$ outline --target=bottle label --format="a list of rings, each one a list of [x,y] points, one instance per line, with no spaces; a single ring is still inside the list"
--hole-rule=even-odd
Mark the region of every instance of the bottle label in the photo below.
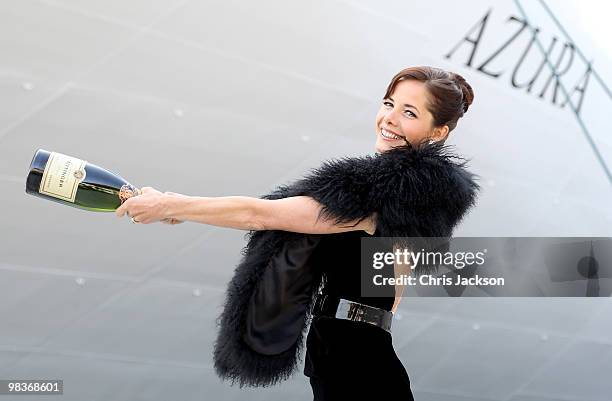
[[[76,195],[79,183],[84,180],[86,174],[85,169],[86,161],[55,152],[51,152],[42,176],[39,193],[73,203],[75,202]]]

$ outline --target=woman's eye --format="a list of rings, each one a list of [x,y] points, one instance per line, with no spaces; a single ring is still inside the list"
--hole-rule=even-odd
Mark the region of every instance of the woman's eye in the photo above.
[[[388,101],[384,101],[383,104],[384,106],[389,107],[393,107],[393,104],[392,103]]]
[[[415,117],[417,116],[414,113],[408,110],[406,110],[405,113],[407,115],[410,117],[416,118]]]

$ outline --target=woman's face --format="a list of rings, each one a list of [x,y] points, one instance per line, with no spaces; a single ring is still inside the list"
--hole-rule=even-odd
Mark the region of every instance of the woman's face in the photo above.
[[[426,109],[427,95],[424,83],[414,80],[403,80],[397,84],[392,94],[384,100],[376,116],[376,152],[381,153],[394,147],[406,144],[404,138],[414,145],[427,137],[435,140],[442,138],[433,136],[440,134],[439,129],[434,128],[433,115]]]

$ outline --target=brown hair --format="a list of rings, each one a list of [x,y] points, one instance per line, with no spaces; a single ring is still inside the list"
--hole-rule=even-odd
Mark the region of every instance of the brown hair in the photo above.
[[[387,88],[384,99],[389,98],[392,94],[399,82],[405,80],[416,80],[424,83],[428,94],[427,108],[433,116],[435,127],[447,125],[450,133],[456,126],[458,119],[462,117],[467,111],[473,100],[474,96],[473,89],[461,75],[438,68],[426,66],[421,66],[417,67],[410,67],[402,70],[393,77]]]

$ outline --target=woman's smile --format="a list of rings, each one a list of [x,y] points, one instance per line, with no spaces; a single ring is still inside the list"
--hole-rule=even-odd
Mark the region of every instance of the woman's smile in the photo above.
[[[380,132],[380,136],[386,141],[392,141],[403,140],[404,138],[405,137],[396,134],[381,127]]]

